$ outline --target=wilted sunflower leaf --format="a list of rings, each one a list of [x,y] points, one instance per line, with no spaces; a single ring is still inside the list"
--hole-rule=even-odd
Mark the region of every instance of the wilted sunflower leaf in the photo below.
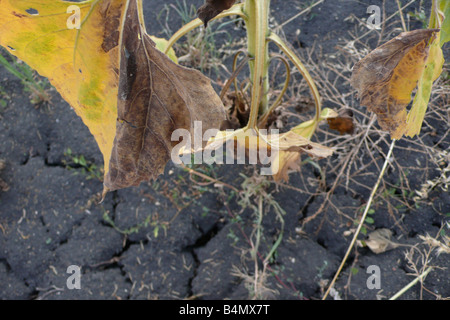
[[[411,100],[411,95],[425,69],[429,50],[429,42],[437,36],[438,28],[405,32],[376,49],[354,66],[351,82],[352,86],[357,89],[362,104],[377,114],[379,123],[382,129],[390,132],[392,138],[397,139],[401,138],[407,127],[407,113],[406,108]]]
[[[231,161],[235,161],[239,164],[244,164],[247,159],[250,164],[259,163],[265,165],[271,165],[264,172],[265,175],[273,175],[275,180],[279,180],[279,176],[284,174],[281,172],[286,169],[285,154],[299,155],[303,153],[307,154],[312,157],[321,158],[327,157],[332,154],[332,150],[319,144],[315,143],[291,130],[285,133],[262,133],[262,129],[258,132],[252,129],[244,128],[242,129],[227,131],[220,131],[213,137],[209,140],[204,148],[197,149],[186,147],[179,149],[180,155],[188,155],[200,151],[207,154],[213,151],[222,149],[225,145],[227,158],[231,155]]]
[[[278,172],[273,172],[274,181],[289,181],[289,172],[295,172],[300,170],[300,159],[302,153],[284,150],[280,150],[276,159],[278,162],[276,168]],[[291,129],[290,132],[294,133],[296,136],[300,136],[305,141],[309,141],[316,129],[320,121],[322,121],[338,117],[338,113],[333,110],[328,108],[324,108],[319,116],[318,122],[314,119],[304,122]],[[316,154],[315,156],[321,158],[327,157],[332,153],[331,149],[322,146],[318,144],[315,144],[315,149],[321,149],[320,155]]]
[[[193,130],[195,121],[201,121],[204,131],[213,128],[218,128],[225,117],[224,107],[220,99],[212,87],[209,79],[196,70],[185,68],[174,63],[160,51],[156,49],[155,44],[145,32],[139,19],[138,4],[137,0],[131,0],[126,12],[120,47],[120,65],[117,109],[118,111],[116,135],[112,152],[109,171],[105,178],[104,184],[107,191],[126,187],[139,185],[143,181],[147,181],[160,175],[171,156],[172,149],[176,144],[171,138],[173,132],[177,129]]]
[[[306,154],[315,158],[325,158],[332,155],[332,149],[313,142],[298,133],[293,129],[292,129],[286,133],[280,135],[279,142],[280,147],[278,149],[275,158],[275,164],[272,165],[273,171],[272,173],[275,181],[282,181],[280,180],[288,181],[289,177],[289,171],[300,171],[300,166],[299,162],[301,154]]]
[[[331,117],[327,118],[328,126],[329,124],[330,129],[338,131],[341,135],[346,134],[351,134],[354,132],[355,126],[353,115],[353,112],[349,109],[344,109],[335,117]]]

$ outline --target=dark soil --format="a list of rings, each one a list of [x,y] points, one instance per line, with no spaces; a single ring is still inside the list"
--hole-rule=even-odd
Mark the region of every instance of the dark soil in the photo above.
[[[84,156],[88,164],[102,165],[102,156],[88,129],[55,90],[50,90],[52,104],[33,107],[20,81],[0,66],[0,86],[5,106],[0,108],[0,159],[6,161],[0,177],[9,187],[0,192],[0,299],[176,299],[193,297],[199,299],[248,299],[254,296],[255,263],[252,257],[250,240],[255,241],[255,213],[251,206],[243,207],[240,196],[226,187],[210,184],[169,163],[164,174],[157,181],[110,193],[102,204],[98,204],[103,183],[73,161],[73,157]],[[371,133],[369,139],[378,145],[368,152],[365,143],[327,200],[327,193],[333,186],[339,172],[331,170],[343,161],[338,155],[317,161],[318,166],[304,164],[300,173],[291,173],[289,183],[277,186],[270,177],[266,192],[285,210],[283,238],[265,272],[264,286],[256,289],[259,299],[321,299],[338,268],[349,245],[363,208],[377,179],[391,140],[385,133]],[[366,299],[389,298],[414,279],[415,270],[411,269],[404,255],[414,245],[417,249],[413,258],[419,271],[425,266],[420,257],[431,249],[418,236],[435,236],[450,232],[444,225],[450,215],[450,194],[438,185],[420,202],[413,199],[414,190],[420,190],[421,184],[440,176],[439,166],[432,159],[433,150],[450,150],[448,114],[430,114],[419,138],[400,140],[394,150],[393,165],[389,167],[373,205],[372,222],[364,224],[367,232],[388,227],[393,233],[393,241],[405,245],[377,255],[365,246],[353,250],[335,286],[333,297],[345,299]],[[351,38],[350,32],[358,29],[359,21],[347,17],[368,18],[367,7],[374,4],[382,6],[382,1],[326,0],[310,12],[285,25],[283,29],[286,38],[303,58],[313,49],[312,62],[326,60]],[[422,283],[408,290],[400,299],[433,299],[450,297],[449,255],[432,250],[426,265],[435,267]],[[195,166],[195,169],[234,186],[243,195],[250,191],[243,186],[244,177],[258,176],[254,166]],[[280,235],[282,225],[273,207],[266,203],[259,249],[258,270],[263,270],[262,260]],[[164,6],[178,1],[143,0],[148,33],[163,37]],[[272,0],[273,22],[282,23],[305,7],[305,1]],[[65,283],[70,275],[66,271],[71,264],[81,267],[81,290],[69,289]],[[367,268],[373,265],[380,267],[381,288],[369,289]],[[167,21],[173,32],[181,25],[180,17],[172,8]],[[396,1],[386,1],[386,17],[398,10]],[[233,25],[230,34],[237,38],[245,34],[241,25]],[[314,139],[330,138],[325,124]],[[344,94],[352,90],[348,83],[341,82],[336,85]],[[350,104],[366,115],[367,110],[350,97]],[[345,147],[348,153],[358,146],[349,141]],[[411,29],[420,28],[421,22],[411,19]],[[450,100],[448,96],[440,99],[446,111]],[[367,42],[372,50],[377,45],[375,37]],[[336,108],[335,102],[324,99],[325,106]],[[419,10],[419,0],[406,11]],[[389,22],[401,27],[398,17]],[[228,40],[223,37],[217,40],[218,45]],[[203,1],[186,1],[197,6]],[[358,113],[357,121],[366,121]],[[230,66],[230,56],[223,63]],[[428,9],[430,0],[423,4]]]

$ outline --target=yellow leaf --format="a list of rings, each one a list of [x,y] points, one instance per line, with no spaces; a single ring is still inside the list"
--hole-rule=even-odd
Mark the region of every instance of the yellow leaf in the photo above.
[[[0,45],[4,46],[9,52],[25,62],[49,80],[62,96],[74,109],[88,127],[95,138],[104,157],[105,171],[109,168],[109,161],[116,129],[117,109],[118,72],[119,64],[118,47],[121,25],[127,0],[111,0],[95,1],[91,0],[78,3],[72,3],[56,0],[27,1],[23,0],[0,0]],[[80,13],[80,29],[68,29],[68,22],[73,21],[75,12],[66,10],[74,4]]]
[[[299,152],[285,151],[280,151],[276,159],[277,163],[274,167],[277,171],[272,173],[275,181],[289,181],[289,171],[300,171],[300,158],[301,154]],[[328,119],[337,117],[339,115],[333,110],[328,108],[324,108],[321,112],[318,122],[315,119],[304,122],[291,129],[290,132],[302,137],[306,140],[311,138],[316,129],[319,122]],[[326,157],[331,154],[331,149],[326,148],[328,150],[320,157]],[[322,146],[316,144],[316,148],[322,148]]]
[[[277,154],[274,158],[275,162],[272,166],[272,173],[275,181],[279,181],[281,180],[288,181],[289,177],[289,170],[298,171],[300,168],[299,161],[301,153],[305,153],[313,157],[320,158],[324,158],[330,156],[332,153],[332,149],[313,142],[291,130],[279,136],[279,142],[280,146]]]
[[[229,152],[233,154],[233,159],[242,160],[241,156],[246,156],[250,164],[260,163],[264,165],[271,165],[264,171],[266,175],[273,175],[274,179],[277,181],[283,178],[287,181],[287,166],[291,165],[298,160],[300,153],[305,153],[313,157],[323,158],[332,155],[332,150],[319,144],[311,142],[310,140],[298,134],[292,130],[282,134],[276,133],[265,134],[261,129],[259,132],[246,128],[230,131],[219,131],[215,136],[209,140],[204,148],[180,148],[180,155],[184,155],[201,151],[208,151],[217,150],[226,144],[227,148],[231,145],[231,150],[227,150],[227,156],[229,156]],[[290,163],[291,157],[294,162]],[[242,164],[247,162],[241,162]]]
[[[389,131],[393,139],[401,138],[406,129],[407,106],[411,100],[411,95],[425,69],[425,65],[429,50],[429,41],[435,37],[439,29],[428,29],[405,32],[374,50],[354,66],[351,83],[358,91],[361,100],[361,104],[367,106],[369,110],[377,114],[379,123],[382,129]]]

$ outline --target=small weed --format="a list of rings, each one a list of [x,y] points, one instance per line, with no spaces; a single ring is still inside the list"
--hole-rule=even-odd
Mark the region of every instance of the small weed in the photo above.
[[[277,249],[282,240],[284,232],[284,218],[285,212],[274,198],[272,193],[269,192],[268,189],[271,183],[265,176],[259,176],[255,175],[248,177],[242,174],[240,175],[245,179],[241,185],[241,192],[238,202],[241,208],[243,208],[241,212],[247,208],[253,211],[254,218],[253,229],[251,235],[248,240],[251,248],[250,252],[252,260],[254,261],[255,271],[253,285],[253,290],[249,293],[254,297],[261,297],[265,291],[264,281],[260,280],[266,278],[267,267],[272,264],[276,263],[277,257]],[[272,239],[267,239],[264,235],[262,223],[264,216],[272,209],[275,214],[277,219],[280,223],[280,231],[278,236],[275,241]],[[260,271],[258,260],[262,260],[262,268]],[[263,241],[266,246],[261,246]],[[264,253],[262,251],[269,251]]]
[[[82,155],[74,155],[69,147],[64,153],[64,155],[68,160],[63,159],[62,161],[68,170],[74,170],[81,169],[81,173],[86,176],[86,179],[95,179],[103,181],[103,168],[98,167],[96,164],[86,160],[86,158]]]
[[[439,189],[445,192],[448,192],[450,188],[450,152],[445,150],[443,151],[437,151],[433,152],[432,157],[435,162],[438,166],[437,171],[438,169],[439,175],[435,179],[429,180],[422,184],[421,189],[414,191],[413,199],[416,201],[427,199],[432,190]]]
[[[375,214],[375,210],[371,208],[372,209],[369,209],[367,213],[368,213],[364,221],[365,224],[369,225],[373,225],[375,222],[373,215]],[[360,232],[364,235],[367,235],[367,230],[366,226],[363,225]],[[356,227],[359,223],[359,221],[358,219],[353,221],[353,222]],[[365,206],[364,206],[360,208],[361,215],[365,210]]]
[[[2,86],[0,86],[0,112],[3,112],[7,105],[7,100],[11,98],[10,97]]]
[[[204,206],[202,206],[202,215],[200,216],[204,217],[208,216],[209,212],[210,214],[210,209],[208,207]]]
[[[450,79],[450,72],[447,70],[443,70],[442,74],[441,75],[441,79],[444,81],[449,81]]]
[[[351,270],[352,275],[357,275],[359,271],[359,269],[354,267],[352,267]]]
[[[324,264],[320,267],[317,267],[318,272],[316,278],[320,280],[324,278],[323,276],[323,272],[327,269],[328,265],[328,261],[325,260],[323,263]]]
[[[165,233],[167,228],[167,224],[160,222],[157,218],[157,214],[156,216],[148,215],[143,222],[137,224],[137,225],[130,227],[126,229],[120,229],[111,218],[108,211],[104,211],[103,216],[103,220],[120,233],[127,235],[129,235],[134,233],[138,233],[142,228],[153,227],[153,237],[156,238],[158,237],[160,229],[163,229]]]
[[[233,241],[232,245],[236,245],[239,241],[239,237],[235,234],[233,230],[230,227],[228,234],[227,233],[227,238],[231,239]]]
[[[450,254],[450,238],[445,234],[445,230],[450,228],[450,224],[448,222],[442,225],[438,233],[433,237],[428,234],[418,236],[423,242],[410,247],[412,248],[405,252],[406,267],[412,272],[408,274],[418,277],[416,279],[424,278],[431,270],[444,270],[447,268],[430,264],[435,261],[436,257],[442,254]],[[424,291],[425,291],[434,296],[439,300],[448,300],[448,297],[443,297],[440,295],[425,287],[424,281],[420,281],[419,299],[422,300]],[[411,288],[418,280],[414,280],[402,289],[389,300],[395,300]]]
[[[50,103],[51,97],[47,91],[49,86],[48,81],[38,78],[35,73],[28,65],[6,52],[6,58],[1,51],[0,56],[0,65],[1,65],[12,74],[22,81],[21,82],[24,86],[24,90],[30,94],[30,102],[35,105],[38,105],[42,103]]]

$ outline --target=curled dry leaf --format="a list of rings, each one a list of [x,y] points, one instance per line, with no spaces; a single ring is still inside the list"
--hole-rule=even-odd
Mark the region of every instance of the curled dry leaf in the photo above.
[[[378,254],[397,248],[400,244],[395,243],[390,240],[392,236],[392,231],[383,227],[382,229],[378,229],[370,233],[367,240],[365,240],[365,244],[369,247],[372,252]]]
[[[172,149],[178,142],[171,141],[172,132],[177,129],[185,129],[191,131],[194,126],[194,121],[202,121],[203,132],[211,128],[218,128],[225,117],[224,107],[218,96],[212,87],[209,79],[196,70],[185,68],[174,63],[165,55],[155,48],[155,44],[145,32],[140,22],[137,1],[129,2],[125,18],[120,47],[120,67],[117,109],[118,113],[116,134],[112,151],[109,170],[105,178],[104,184],[107,191],[137,185],[141,182],[155,178],[162,173],[166,164],[170,158]]]
[[[291,130],[285,133],[280,134],[276,133],[267,134],[263,134],[261,129],[258,133],[252,129],[243,128],[229,132],[225,131],[219,131],[213,138],[209,139],[206,146],[201,149],[205,154],[211,154],[214,150],[217,156],[217,150],[223,150],[224,144],[226,149],[227,163],[229,163],[228,157],[233,154],[232,163],[244,164],[247,163],[254,164],[271,165],[264,168],[264,175],[273,175],[275,180],[278,180],[279,175],[284,175],[280,172],[285,170],[285,154],[298,155],[297,159],[301,153],[305,153],[312,157],[322,158],[330,156],[333,153],[331,149],[313,142]],[[199,149],[190,148],[187,145],[179,150],[179,154],[184,156],[199,151]]]
[[[199,8],[197,12],[199,19],[203,21],[206,28],[208,21],[209,21],[215,17],[223,11],[228,9],[232,7],[232,6],[236,0],[206,0],[205,4]]]
[[[278,155],[277,160],[278,161],[277,172],[273,172],[274,181],[289,181],[289,172],[295,172],[300,170],[300,161],[301,153],[285,150],[281,150]],[[338,117],[338,113],[331,109],[326,108],[321,111],[321,113],[317,122],[315,119],[304,122],[291,129],[290,131],[297,136],[303,137],[304,141],[309,141],[318,126],[319,122]],[[329,157],[332,153],[332,149],[315,144],[313,149],[322,150],[314,156],[321,158]]]
[[[341,135],[347,134],[351,134],[354,132],[355,126],[354,122],[353,113],[350,109],[342,109],[344,110],[340,111],[337,117],[331,117],[327,119],[328,124],[330,128],[330,129],[338,131]]]
[[[261,133],[261,130],[258,134],[255,130],[243,128],[231,132],[223,131],[219,131],[215,137],[209,140],[204,149],[207,150],[213,150],[218,148],[228,141],[234,139],[240,145],[245,145],[247,151],[264,149],[268,151],[268,155],[272,152],[288,151],[291,152],[304,152],[312,156],[321,157],[325,157],[331,154],[331,149],[316,143],[312,142],[291,130],[285,133],[277,134],[270,134],[266,135]]]
[[[244,127],[248,122],[250,112],[250,108],[246,102],[248,101],[246,97],[245,98],[241,92],[232,91],[227,93],[222,100],[224,104],[226,110],[227,116],[227,120],[223,122],[220,129],[224,131],[224,130],[229,129],[238,129]]]
[[[351,82],[352,86],[357,89],[362,104],[377,114],[379,123],[382,129],[390,132],[392,138],[400,139],[406,129],[407,106],[411,100],[411,94],[424,71],[429,50],[429,43],[439,30],[435,28],[405,32],[376,49],[354,66]]]
[[[275,158],[275,162],[272,166],[273,169],[272,173],[275,181],[282,181],[280,180],[289,181],[289,171],[300,171],[300,166],[299,162],[301,154],[304,153],[312,157],[319,158],[325,158],[332,155],[332,149],[313,142],[296,132],[293,129],[279,136],[279,147]]]

